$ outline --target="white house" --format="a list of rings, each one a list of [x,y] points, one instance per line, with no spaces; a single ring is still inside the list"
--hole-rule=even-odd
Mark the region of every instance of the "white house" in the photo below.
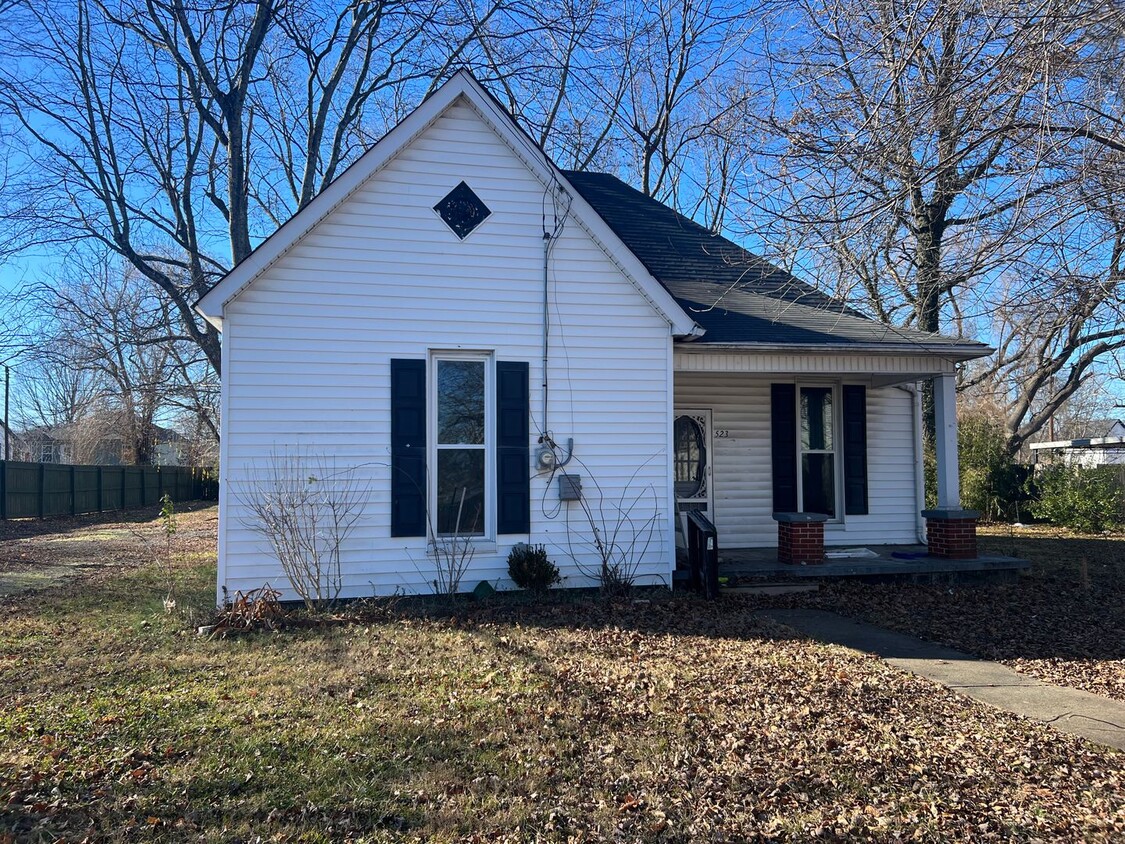
[[[1060,463],[1068,465],[1090,468],[1125,464],[1125,422],[1116,419],[1102,437],[1094,437],[1033,443],[1029,445],[1037,463]]]
[[[939,510],[934,521],[972,517],[959,510],[953,382],[956,363],[988,354],[979,343],[887,327],[864,317],[606,174],[561,172],[471,75],[459,72],[200,299],[198,310],[223,333],[219,587],[233,590],[283,582],[276,559],[248,524],[244,488],[280,450],[331,455],[336,465],[357,467],[369,489],[368,505],[342,553],[344,597],[432,589],[428,540],[452,530],[460,504],[462,531],[472,535],[476,554],[463,585],[507,584],[506,554],[518,542],[543,543],[571,585],[587,585],[597,568],[591,523],[636,559],[642,583],[670,583],[675,562],[676,512],[696,507],[710,514],[725,548],[777,546],[776,513],[820,514],[827,544],[917,543],[923,525],[918,381],[935,379],[939,426]]]

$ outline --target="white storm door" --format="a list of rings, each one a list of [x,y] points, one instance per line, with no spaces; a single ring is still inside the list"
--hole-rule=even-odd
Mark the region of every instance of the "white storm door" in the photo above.
[[[690,510],[697,509],[704,512],[713,523],[712,474],[712,413],[710,409],[676,408],[674,423],[674,444],[673,479],[678,513],[683,521],[683,514]]]

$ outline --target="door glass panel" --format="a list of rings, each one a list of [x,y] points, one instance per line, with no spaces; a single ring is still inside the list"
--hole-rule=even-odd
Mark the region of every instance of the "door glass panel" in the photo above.
[[[437,451],[437,475],[438,479],[436,528],[439,534],[480,535],[484,533],[485,515],[484,511],[485,497],[485,449],[468,449],[448,448]]]
[[[438,427],[437,444],[483,444],[485,439],[485,366],[483,361],[438,360],[437,380]]]
[[[675,493],[677,498],[699,498],[704,492],[705,486],[706,454],[705,433],[698,421],[688,416],[680,416],[675,420],[674,429],[675,451],[674,467],[675,475]]]

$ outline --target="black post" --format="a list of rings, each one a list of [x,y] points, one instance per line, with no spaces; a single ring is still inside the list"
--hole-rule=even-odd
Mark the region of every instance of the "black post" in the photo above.
[[[5,384],[4,407],[4,451],[3,456],[5,460],[11,460],[9,400],[10,392],[10,368],[5,364]]]

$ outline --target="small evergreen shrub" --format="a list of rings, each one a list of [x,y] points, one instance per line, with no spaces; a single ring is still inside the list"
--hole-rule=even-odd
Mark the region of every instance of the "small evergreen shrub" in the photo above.
[[[520,543],[511,548],[508,558],[508,570],[511,578],[520,588],[532,591],[542,592],[561,582],[560,571],[548,558],[545,547],[541,545],[536,546]]]
[[[1046,468],[1035,478],[1040,499],[1032,506],[1035,517],[1050,521],[1057,526],[1066,527],[1079,532],[1096,533],[1122,524],[1125,505],[1125,493],[1120,472],[1117,467],[1099,467],[1093,468],[1059,465]]]

